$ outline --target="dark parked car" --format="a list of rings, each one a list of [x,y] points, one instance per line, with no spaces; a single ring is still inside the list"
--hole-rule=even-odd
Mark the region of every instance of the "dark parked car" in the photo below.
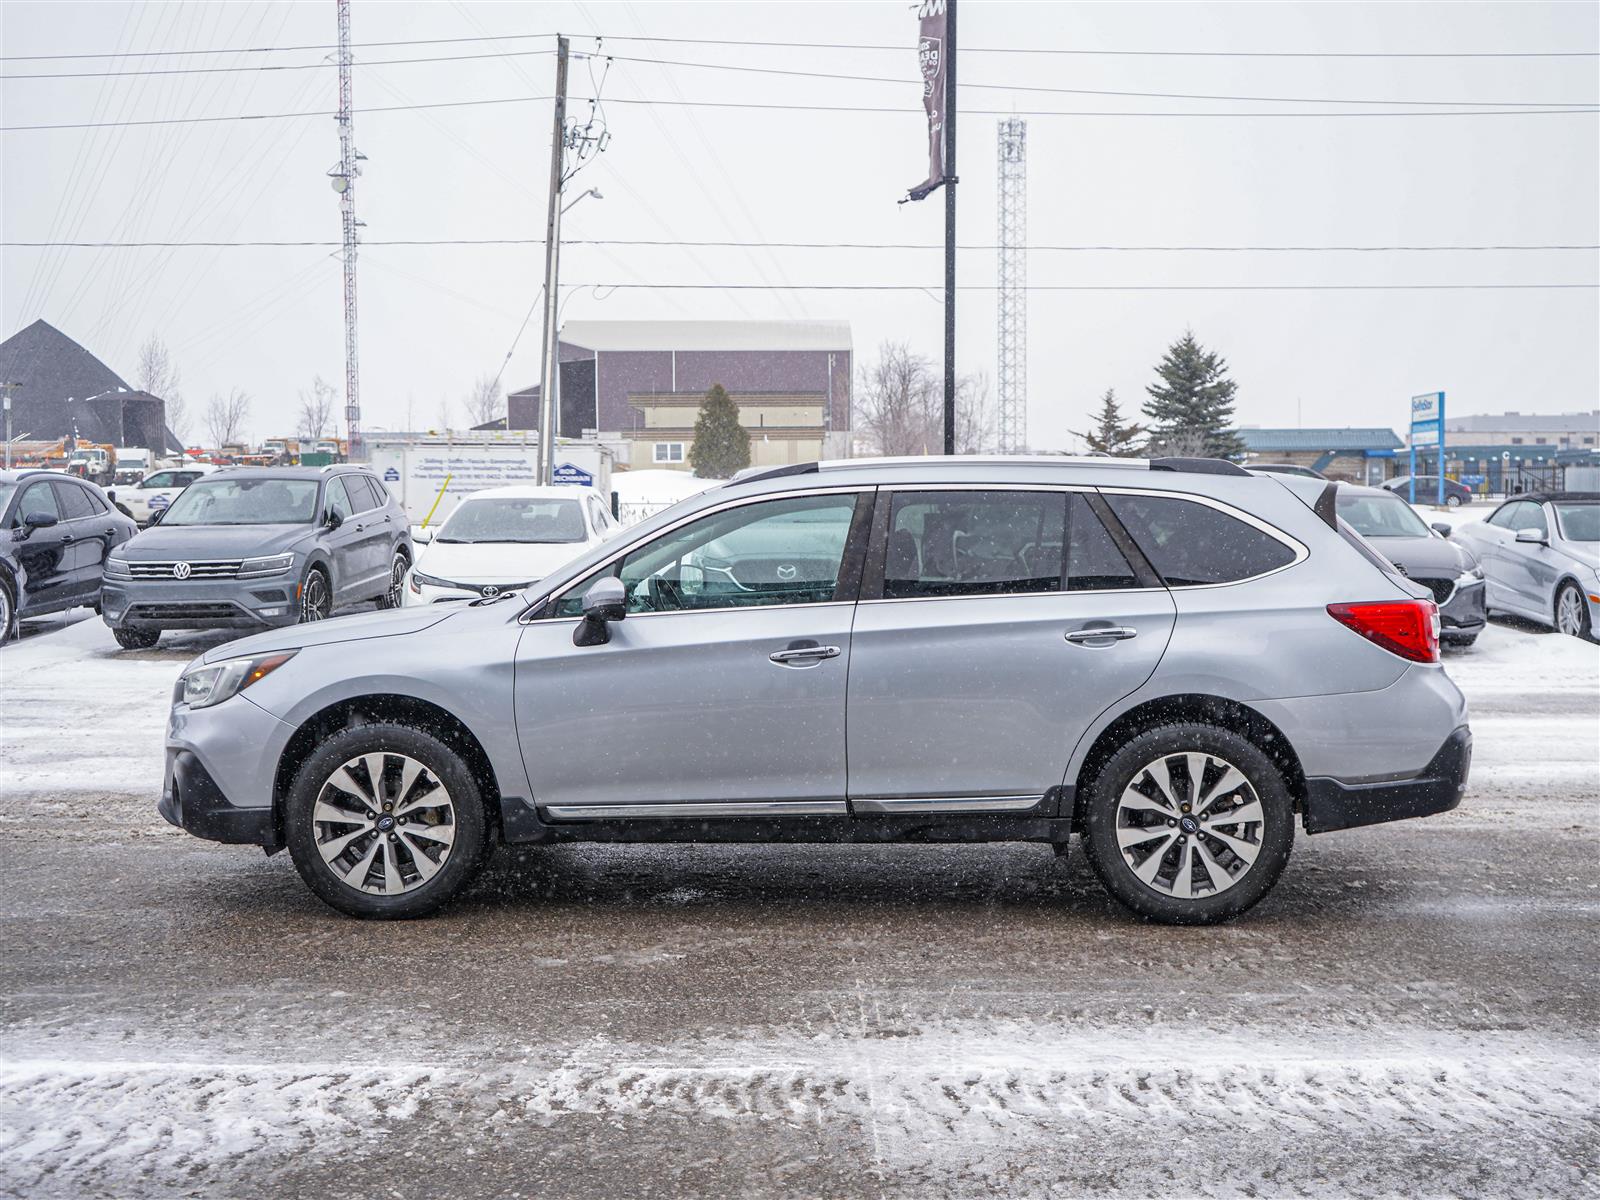
[[[1471,549],[1445,539],[1449,526],[1428,527],[1405,499],[1381,489],[1339,484],[1336,496],[1336,513],[1409,578],[1429,588],[1439,608],[1442,642],[1463,646],[1472,644],[1486,624],[1486,591],[1484,573]]]
[[[1437,503],[1439,492],[1439,476],[1417,476],[1415,480],[1415,497],[1413,502],[1421,504]],[[1444,503],[1451,508],[1472,502],[1474,494],[1468,487],[1446,477],[1444,481]],[[1400,476],[1384,482],[1381,486],[1407,500],[1412,501],[1411,489],[1412,476]]]
[[[153,647],[163,629],[224,629],[259,630],[327,618],[337,606],[376,601],[383,607],[398,607],[401,587],[414,556],[407,513],[369,470],[344,465],[325,468],[235,468],[208,473],[186,487],[152,525],[107,561],[102,599],[104,619],[124,649]]]
[[[56,471],[26,470],[0,473],[0,643],[10,636],[18,620],[98,603],[104,562],[110,551],[136,535],[136,523],[114,510],[103,491],[93,483]]]

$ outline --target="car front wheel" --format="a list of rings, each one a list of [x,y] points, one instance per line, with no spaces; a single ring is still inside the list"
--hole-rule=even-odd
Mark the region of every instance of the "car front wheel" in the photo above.
[[[1580,589],[1570,582],[1563,585],[1557,594],[1555,609],[1557,631],[1562,633],[1591,640],[1593,634],[1586,600]]]
[[[391,609],[400,607],[406,574],[409,568],[409,561],[403,552],[397,551],[392,557],[389,581],[385,592],[379,601],[379,608]]]
[[[140,650],[153,648],[160,640],[160,631],[147,629],[124,627],[112,630],[114,637],[120,647],[126,650]]]
[[[1446,506],[1452,508],[1460,507],[1463,501],[1461,497],[1457,495],[1448,495],[1445,500]]]
[[[1208,924],[1227,920],[1247,910],[1269,892],[1288,861],[1294,835],[1294,805],[1281,772],[1255,744],[1227,730],[1198,722],[1156,727],[1132,738],[1105,763],[1085,798],[1084,841],[1089,860],[1107,890],[1124,905],[1145,919],[1174,924]]]
[[[301,589],[299,618],[301,623],[324,620],[332,614],[332,594],[330,582],[325,572],[320,567],[313,567],[308,572]]]
[[[478,873],[492,844],[482,798],[471,769],[454,750],[430,734],[398,723],[375,723],[348,728],[323,743],[300,767],[284,809],[286,840],[296,868],[309,887],[331,907],[357,918],[403,919],[431,914],[459,893]]]

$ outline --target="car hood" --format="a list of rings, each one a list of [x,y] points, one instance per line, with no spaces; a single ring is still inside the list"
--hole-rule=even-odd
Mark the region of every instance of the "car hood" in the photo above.
[[[477,584],[494,583],[526,583],[539,580],[588,550],[591,544],[585,542],[565,543],[434,543],[419,547],[416,568],[423,573],[451,581]]]
[[[1455,575],[1476,565],[1476,560],[1469,550],[1443,538],[1433,537],[1367,537],[1368,544],[1410,575],[1419,576]]]
[[[159,525],[140,533],[125,544],[124,553],[128,559],[136,561],[152,560],[167,561],[176,560],[244,558],[281,553],[316,534],[316,527],[306,523],[297,524],[236,526],[209,525],[163,527]]]
[[[316,646],[420,633],[451,618],[457,611],[454,606],[435,606],[423,608],[405,608],[362,613],[268,631],[226,643],[208,650],[202,657],[202,661],[209,662],[248,655],[267,654]]]

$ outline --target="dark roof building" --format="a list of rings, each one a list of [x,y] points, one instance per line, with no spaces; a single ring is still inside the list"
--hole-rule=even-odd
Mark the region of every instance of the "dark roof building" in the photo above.
[[[1391,429],[1382,427],[1288,428],[1245,428],[1237,430],[1250,457],[1244,464],[1247,468],[1255,460],[1303,465],[1325,473],[1331,478],[1370,483],[1379,482],[1388,475],[1386,464],[1404,444]]]
[[[165,425],[165,400],[133,388],[92,353],[41,319],[0,342],[0,382],[12,383],[13,437],[19,440],[50,441],[69,436],[96,443],[146,447],[158,453],[182,449]]]

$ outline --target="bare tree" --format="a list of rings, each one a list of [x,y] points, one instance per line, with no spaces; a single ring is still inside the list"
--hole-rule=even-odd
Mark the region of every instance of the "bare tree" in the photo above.
[[[486,374],[477,378],[464,401],[469,422],[474,425],[480,425],[505,418],[506,405],[499,391],[497,376]]]
[[[436,429],[448,431],[453,425],[453,404],[448,396],[441,396],[439,400],[436,418]]]
[[[301,436],[310,439],[323,438],[335,412],[336,390],[333,385],[316,375],[309,393],[303,388],[300,392],[301,405],[298,430]]]
[[[135,379],[136,388],[164,400],[166,424],[181,443],[187,441],[190,424],[190,416],[187,405],[180,390],[181,374],[159,334],[152,333],[138,351]]]
[[[914,353],[906,343],[882,343],[877,361],[862,373],[854,394],[854,426],[865,453],[876,455],[937,454],[943,447],[943,379],[928,357]],[[998,432],[998,416],[985,375],[957,376],[955,449],[959,453],[981,453],[995,449]]]
[[[214,447],[219,449],[226,445],[238,442],[242,435],[244,423],[248,416],[250,408],[250,396],[241,389],[233,387],[225,398],[220,393],[212,395],[208,403],[205,418],[207,430]]]

